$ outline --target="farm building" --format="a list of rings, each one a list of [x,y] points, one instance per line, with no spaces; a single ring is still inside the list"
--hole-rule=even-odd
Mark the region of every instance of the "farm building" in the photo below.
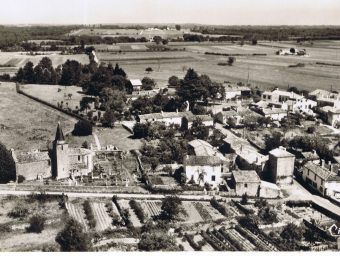
[[[257,173],[253,170],[249,171],[250,170],[247,170],[243,171],[232,171],[232,184],[235,189],[235,192],[237,196],[243,196],[241,195],[246,194],[249,196],[259,196],[259,192],[261,183],[261,181]]]
[[[240,120],[241,118],[237,113],[236,111],[232,110],[228,111],[222,111],[216,114],[217,119],[221,121],[222,121],[223,124],[225,124],[227,123],[229,118],[234,118],[235,120],[235,124],[238,125],[240,124]]]
[[[332,170],[332,164],[327,168],[325,167],[324,160],[322,160],[320,165],[316,164],[312,162],[307,162],[300,170],[302,173],[302,178],[305,183],[309,186],[315,190],[322,195],[325,196],[325,195],[333,197],[340,198],[340,183],[339,170],[336,175]]]
[[[220,184],[221,180],[221,176],[223,163],[219,157],[215,156],[195,156],[187,155],[184,159],[184,169],[187,179],[187,183],[192,184],[198,184],[202,187],[206,182],[214,187]]]
[[[316,89],[308,94],[308,97],[315,101],[320,98],[326,98],[335,99],[339,96],[340,96],[338,93],[332,92],[326,90],[320,89]]]
[[[141,80],[137,79],[130,79],[130,82],[132,86],[134,91],[139,90],[141,90],[142,83]]]
[[[186,116],[182,117],[182,122],[181,127],[186,130],[190,129],[194,121],[198,120],[199,119],[203,122],[201,123],[208,127],[213,125],[214,124],[213,119],[210,115],[193,115],[191,116]]]
[[[171,124],[176,124],[180,126],[182,126],[182,121],[183,117],[188,117],[193,115],[191,111],[183,112],[177,112],[179,111],[173,112],[165,112],[161,111],[161,113],[155,113],[149,114],[139,115],[136,117],[136,121],[141,123],[146,122],[154,122],[158,121],[160,122],[164,122],[167,127]]]
[[[53,177],[57,179],[69,178],[71,176],[75,176],[86,175],[93,170],[93,158],[94,154],[91,150],[82,148],[69,148],[59,123],[58,124],[55,140],[53,142],[53,148],[51,156],[48,151],[42,152],[36,150],[32,152],[17,152],[12,149],[12,155],[14,159],[16,167],[16,176],[22,175],[28,180],[43,180],[43,178],[48,178]]]
[[[286,149],[282,147],[273,150],[269,152],[269,169],[271,178],[274,183],[280,186],[281,185],[288,185],[292,184],[293,180],[293,175],[295,159],[295,155],[292,154],[286,151]]]

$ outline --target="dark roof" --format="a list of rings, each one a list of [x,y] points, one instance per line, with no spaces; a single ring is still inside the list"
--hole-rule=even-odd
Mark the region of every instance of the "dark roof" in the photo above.
[[[186,165],[195,166],[200,165],[198,166],[211,165],[218,165],[222,162],[220,158],[216,156],[197,156],[187,155],[184,159],[184,161]]]
[[[209,115],[194,115],[190,116],[184,117],[185,118],[190,122],[192,122],[198,119],[200,119],[203,121],[201,122],[208,121],[213,121],[213,118]]]
[[[261,181],[256,171],[252,170],[250,171],[232,171],[232,174],[234,178],[236,183],[240,182],[249,183],[260,183]]]
[[[59,121],[58,123],[57,130],[56,134],[55,141],[65,141],[65,137],[64,137]]]
[[[312,152],[301,152],[301,154],[303,157],[304,158],[310,160],[316,160],[320,159],[319,155],[315,152],[314,153]]]

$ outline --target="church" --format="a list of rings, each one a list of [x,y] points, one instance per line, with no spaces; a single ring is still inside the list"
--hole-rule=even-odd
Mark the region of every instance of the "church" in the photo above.
[[[42,180],[48,178],[53,178],[57,180],[70,178],[71,177],[86,175],[93,171],[93,161],[95,153],[92,150],[83,148],[69,148],[61,127],[59,122],[58,124],[55,139],[53,142],[53,149],[46,151],[35,150],[31,152],[16,151],[12,149],[12,155],[15,162],[17,181],[19,175],[24,176],[26,180]]]

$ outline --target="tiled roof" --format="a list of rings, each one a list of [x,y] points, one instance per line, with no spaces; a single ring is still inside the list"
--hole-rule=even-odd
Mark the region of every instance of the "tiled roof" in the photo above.
[[[188,112],[165,112],[161,113],[162,117],[164,118],[168,118],[183,117],[188,117],[193,116],[192,112],[190,111],[186,111]]]
[[[162,117],[161,113],[152,113],[148,114],[138,115],[139,119],[141,120],[145,119],[143,120],[154,119],[161,119]]]
[[[252,170],[250,171],[232,171],[232,174],[236,182],[237,183],[241,182],[242,183],[260,183],[261,181],[256,171]]]
[[[50,160],[50,158],[48,154],[48,152],[15,152],[15,157],[16,162],[20,163],[35,162]]]
[[[332,108],[333,109],[328,110],[328,112],[335,114],[340,114],[340,109],[336,109]]]
[[[301,168],[304,169],[304,168],[309,170],[316,174],[318,176],[325,180],[331,175],[330,171],[324,168],[319,165],[315,164],[312,162],[308,162]]]
[[[273,150],[268,153],[276,157],[294,157],[294,154],[291,153],[283,149],[277,148]]]
[[[187,143],[191,146],[195,148],[196,147],[198,147],[202,145],[209,147],[213,148],[212,147],[212,145],[205,141],[198,139],[194,139],[196,140],[193,140]]]
[[[268,182],[261,180],[261,188],[268,188],[276,190],[280,190],[280,189],[276,184]]]
[[[233,110],[229,110],[231,111],[223,111],[221,112],[223,116],[228,117],[238,116],[237,112]]]
[[[186,117],[189,122],[192,122],[198,119],[201,119],[203,121],[213,121],[213,118],[209,115],[194,115]]]
[[[187,155],[184,159],[185,164],[191,166],[203,166],[220,165],[221,163],[221,161],[219,157],[215,156],[198,156]]]
[[[92,151],[88,149],[82,148],[69,148],[68,151],[68,155],[71,156],[84,155],[88,155],[92,153]]]

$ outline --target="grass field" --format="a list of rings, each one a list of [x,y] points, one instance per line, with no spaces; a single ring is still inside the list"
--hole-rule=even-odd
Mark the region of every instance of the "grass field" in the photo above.
[[[66,115],[34,101],[16,92],[14,83],[6,83],[2,82],[0,86],[0,109],[1,107],[0,122],[1,126],[0,131],[0,140],[8,149],[12,148],[26,150],[35,149],[46,146],[46,142],[54,140],[58,120],[60,120],[65,134],[72,131],[77,120]]]
[[[64,55],[59,55],[59,52],[56,52],[44,55],[24,55],[27,53],[23,52],[0,52],[0,65],[14,65],[18,68],[23,67],[27,62],[31,61],[34,65],[38,64],[40,60],[44,57],[49,57],[52,61],[52,63],[55,68],[60,65],[64,64],[67,60],[67,59],[74,60],[75,60],[83,64],[87,64],[89,63],[89,59],[87,55],[86,54]]]

